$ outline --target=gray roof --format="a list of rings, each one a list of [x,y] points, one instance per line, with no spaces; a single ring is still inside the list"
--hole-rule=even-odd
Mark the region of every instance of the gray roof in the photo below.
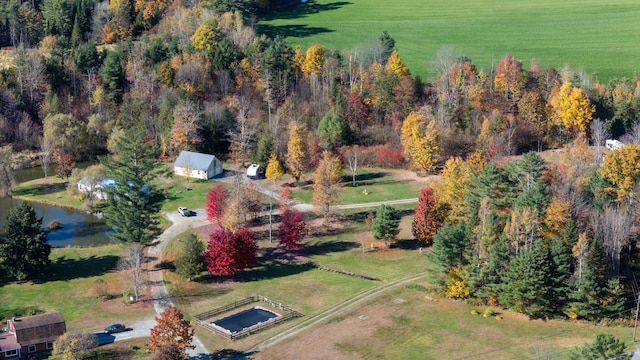
[[[174,164],[174,166],[181,167],[187,167],[194,170],[199,170],[206,171],[209,167],[212,162],[216,160],[216,157],[213,155],[194,152],[188,151],[181,151],[181,152]]]

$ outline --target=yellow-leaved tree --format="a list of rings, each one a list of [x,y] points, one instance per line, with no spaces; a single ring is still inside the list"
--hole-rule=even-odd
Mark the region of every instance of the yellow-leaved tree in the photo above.
[[[301,69],[304,74],[310,76],[320,76],[322,72],[322,68],[324,61],[324,56],[327,51],[327,48],[321,45],[315,44],[307,49],[304,61],[302,64]]]
[[[464,196],[471,183],[472,178],[481,170],[484,165],[483,159],[481,153],[474,153],[467,161],[463,161],[461,157],[453,157],[447,160],[441,174],[442,181],[439,188],[440,201],[448,205],[449,211],[447,217],[447,221],[454,222],[465,219],[465,203]]]
[[[427,173],[434,169],[439,156],[440,146],[440,135],[433,117],[428,110],[423,112],[411,112],[403,122],[401,134],[401,140],[404,147],[405,153],[410,159],[415,167],[420,171]]]
[[[190,38],[193,48],[199,51],[209,52],[209,51],[213,50],[216,45],[217,32],[217,28],[212,22],[208,21],[198,27],[192,37]]]
[[[287,167],[291,175],[295,178],[296,182],[299,181],[305,168],[305,164],[307,155],[306,137],[306,130],[303,125],[293,124],[290,126],[289,135],[289,139],[287,147],[286,162]]]
[[[547,208],[543,223],[543,236],[548,239],[560,238],[567,223],[571,217],[571,204],[567,199],[557,196],[553,196]]]
[[[387,61],[387,66],[386,64],[387,71],[392,71],[400,78],[406,77],[411,75],[409,69],[403,62],[399,55],[398,51],[395,49]]]
[[[574,134],[577,130],[586,136],[589,124],[595,111],[595,107],[591,102],[586,94],[579,88],[575,87],[569,82],[564,82],[558,91],[554,91],[551,96],[549,102],[553,108],[556,121],[565,126],[570,131]]]
[[[608,180],[614,185],[619,199],[623,200],[630,198],[633,194],[633,189],[637,186],[640,181],[640,144],[629,144],[621,149],[608,152],[606,155],[603,166],[600,170],[601,175]]]
[[[331,207],[338,201],[342,169],[342,164],[339,158],[325,150],[314,174],[313,195],[312,201],[315,211],[323,216],[327,224],[331,213]]]
[[[275,183],[280,177],[284,175],[284,169],[281,164],[276,155],[275,152],[271,152],[265,173],[265,177],[272,182],[272,194],[274,194]],[[274,196],[269,196],[269,238],[272,242],[272,197]]]

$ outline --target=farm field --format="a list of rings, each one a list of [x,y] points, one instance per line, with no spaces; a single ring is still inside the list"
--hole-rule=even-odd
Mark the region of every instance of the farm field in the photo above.
[[[291,11],[267,15],[259,19],[258,32],[272,35],[282,35],[293,44],[300,44],[304,50],[315,42],[337,50],[357,48],[363,49],[386,30],[396,41],[396,46],[403,60],[413,74],[428,79],[441,70],[434,66],[436,51],[446,47],[453,48],[455,54],[468,56],[478,68],[486,68],[497,64],[502,56],[509,54],[522,61],[525,67],[529,67],[530,59],[535,58],[542,67],[552,66],[559,69],[568,64],[573,70],[582,69],[605,82],[613,78],[632,77],[639,68],[636,60],[640,55],[635,36],[640,29],[640,9],[634,0],[615,0],[604,2],[595,0],[558,2],[551,0],[521,1],[492,0],[404,0],[391,2],[382,0],[348,0],[344,1],[314,0]]]

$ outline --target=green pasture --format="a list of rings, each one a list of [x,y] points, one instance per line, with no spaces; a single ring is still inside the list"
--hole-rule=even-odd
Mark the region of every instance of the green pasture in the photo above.
[[[629,348],[634,346],[632,341],[633,327],[601,326],[586,322],[574,322],[558,320],[529,320],[520,315],[506,312],[499,308],[484,306],[475,306],[435,296],[419,286],[409,285],[384,294],[369,304],[343,314],[338,318],[336,326],[348,326],[349,321],[363,314],[368,314],[375,309],[385,308],[384,315],[389,321],[383,326],[377,326],[373,334],[365,338],[345,338],[332,345],[346,354],[357,354],[359,358],[402,359],[440,359],[444,357],[454,359],[567,359],[571,349],[587,342],[591,342],[597,333],[609,333],[624,341]],[[484,317],[483,313],[489,307],[495,315]],[[477,315],[471,313],[476,309]]]
[[[376,202],[390,200],[410,199],[419,197],[420,191],[425,185],[424,183],[411,180],[401,180],[394,176],[394,173],[376,168],[365,168],[358,171],[355,187],[353,186],[351,174],[343,171],[343,176],[338,204],[352,204]],[[292,196],[295,201],[306,203],[311,203],[313,194],[313,184],[292,188]]]
[[[37,277],[32,281],[17,283],[6,277],[0,277],[0,315],[4,317],[28,315],[31,309],[37,309],[41,312],[52,311],[56,310],[61,312],[68,324],[78,320],[80,327],[93,326],[118,319],[124,321],[131,317],[121,299],[121,280],[114,270],[118,259],[122,252],[122,247],[118,245],[105,245],[105,246],[85,248],[53,248],[51,256],[51,264],[43,275]],[[97,279],[102,279],[106,284],[108,292],[122,307],[103,308],[103,302],[96,297],[95,284]],[[143,317],[153,309],[146,311],[137,310],[135,316]],[[93,322],[84,324],[85,318]]]
[[[640,8],[635,0],[601,0],[569,1],[539,0],[530,1],[496,0],[406,0],[393,1],[379,0],[313,0],[287,12],[275,13],[259,18],[258,32],[272,35],[281,35],[294,44],[300,44],[304,50],[315,42],[338,50],[358,48],[360,53],[385,30],[396,40],[396,47],[414,75],[430,78],[441,70],[434,66],[435,52],[446,47],[452,48],[456,54],[468,56],[478,68],[487,68],[498,63],[499,59],[506,54],[511,54],[528,68],[530,59],[536,58],[542,67],[552,66],[559,69],[568,64],[573,70],[581,68],[605,82],[612,78],[631,77],[640,69],[640,48],[637,44],[637,35],[640,31]]]
[[[51,176],[49,177],[28,181],[20,184],[13,189],[13,197],[23,200],[37,202],[55,206],[81,209],[86,207],[87,203],[82,201],[77,197],[70,195],[67,191],[67,185],[66,180],[56,177]]]

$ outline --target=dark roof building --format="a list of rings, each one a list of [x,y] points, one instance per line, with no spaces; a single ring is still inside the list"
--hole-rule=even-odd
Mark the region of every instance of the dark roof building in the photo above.
[[[7,321],[7,332],[0,335],[0,360],[11,359],[17,359],[29,354],[51,351],[53,347],[53,342],[66,332],[66,324],[60,312],[54,312],[18,318],[13,318]]]

